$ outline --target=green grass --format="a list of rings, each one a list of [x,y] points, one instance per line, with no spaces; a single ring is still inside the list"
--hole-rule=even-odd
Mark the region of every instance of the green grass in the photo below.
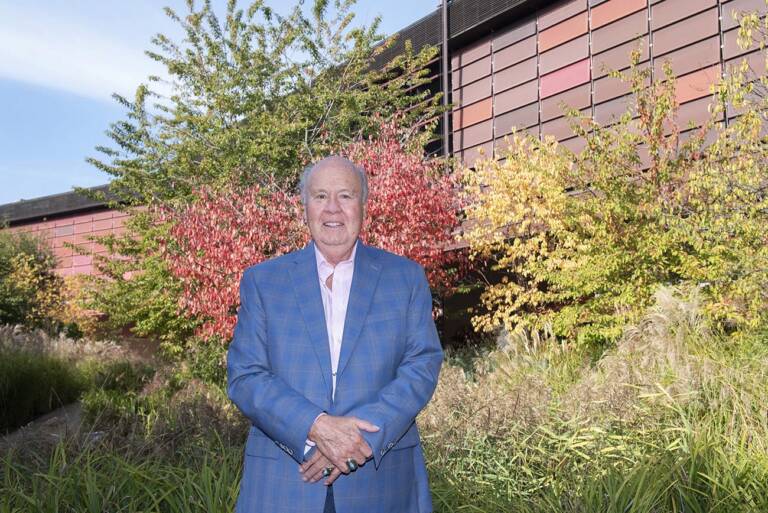
[[[708,332],[690,305],[669,303],[656,310],[599,359],[579,349],[526,344],[445,365],[434,399],[419,418],[436,512],[603,513],[765,513],[768,509],[768,347],[762,334],[732,338]],[[90,438],[66,441],[48,450],[0,455],[0,512],[230,512],[234,508],[241,470],[244,431],[221,389],[194,379],[139,393],[137,388],[146,381],[140,372],[116,367],[84,396],[84,410],[104,435],[96,443]]]
[[[88,391],[101,390],[118,394],[139,391],[152,376],[155,371],[148,365],[137,365],[127,361],[99,361],[92,359],[77,361],[42,352],[0,346],[0,434],[8,432],[24,425],[35,418],[79,399]]]
[[[36,417],[59,407],[74,402],[87,387],[87,382],[82,373],[68,363],[55,357],[13,350],[0,350],[0,433],[7,432],[25,424]]]
[[[0,482],[0,513],[34,512],[45,513],[72,512],[92,513],[151,512],[176,513],[198,512],[203,513],[231,513],[234,509],[241,472],[242,449],[220,445],[212,447],[203,454],[183,454],[171,459],[124,454],[116,449],[94,445],[74,448],[60,443],[47,459],[25,464],[11,454],[2,458]]]

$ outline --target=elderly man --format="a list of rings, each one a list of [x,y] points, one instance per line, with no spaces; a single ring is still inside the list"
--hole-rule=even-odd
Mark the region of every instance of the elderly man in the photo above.
[[[328,157],[305,171],[301,181],[301,193],[312,242],[305,248],[246,269],[240,285],[241,303],[233,340],[228,353],[228,395],[252,423],[245,450],[245,463],[237,509],[241,513],[335,512],[342,513],[426,513],[432,511],[426,471],[415,418],[434,392],[443,354],[431,314],[431,296],[422,267],[407,259],[363,244],[358,238],[364,218],[367,184],[364,171],[343,157]]]

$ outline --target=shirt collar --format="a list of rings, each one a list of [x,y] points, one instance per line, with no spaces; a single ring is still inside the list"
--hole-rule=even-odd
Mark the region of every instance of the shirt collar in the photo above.
[[[315,253],[318,274],[321,281],[325,282],[328,277],[334,272],[335,267],[327,261],[325,257],[319,249],[316,243],[313,245]],[[356,240],[349,258],[338,263],[338,265],[354,263],[355,255],[358,242]]]

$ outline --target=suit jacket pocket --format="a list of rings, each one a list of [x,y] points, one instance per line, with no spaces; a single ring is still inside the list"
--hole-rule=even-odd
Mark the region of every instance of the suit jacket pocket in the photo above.
[[[246,456],[252,456],[273,459],[277,459],[283,451],[278,447],[274,441],[264,436],[253,433],[249,435],[246,445],[245,452]]]

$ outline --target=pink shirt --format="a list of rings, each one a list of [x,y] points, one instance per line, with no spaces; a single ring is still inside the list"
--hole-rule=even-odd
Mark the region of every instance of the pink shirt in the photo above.
[[[332,381],[332,397],[335,397],[336,378],[344,329],[347,308],[354,270],[354,261],[357,243],[354,244],[350,258],[338,263],[335,267],[328,262],[318,247],[314,245],[318,275],[319,279],[331,359]],[[308,439],[305,446],[305,455],[315,443]],[[327,287],[326,280],[333,273],[332,288]]]
[[[357,243],[354,244],[350,258],[340,262],[336,266],[330,265],[315,244],[316,260],[325,317],[331,359],[332,381],[332,397],[335,397],[336,377],[341,348],[348,302],[354,270],[354,261]],[[332,289],[327,288],[326,281],[331,274],[333,274]]]

